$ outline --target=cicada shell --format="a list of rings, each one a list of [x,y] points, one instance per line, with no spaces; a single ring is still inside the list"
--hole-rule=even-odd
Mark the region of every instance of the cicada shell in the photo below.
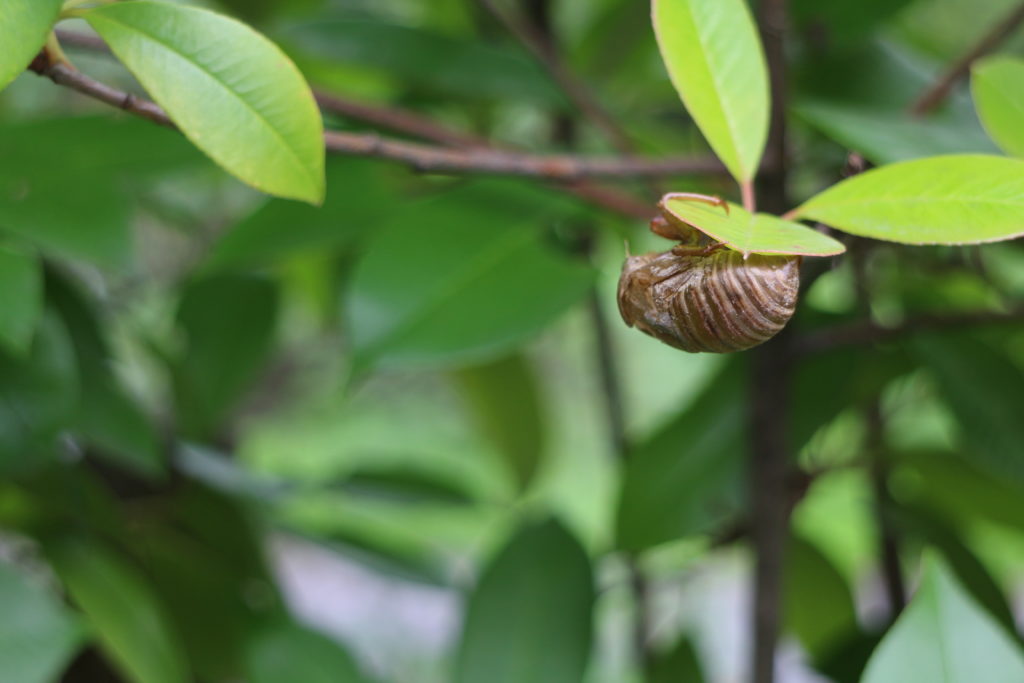
[[[746,259],[739,251],[723,248],[706,253],[685,246],[669,251],[628,257],[619,282],[618,303],[621,315],[626,323],[665,343],[688,352],[708,352],[721,353],[741,351],[762,343],[778,333],[794,314],[799,286],[799,257],[750,254]]]

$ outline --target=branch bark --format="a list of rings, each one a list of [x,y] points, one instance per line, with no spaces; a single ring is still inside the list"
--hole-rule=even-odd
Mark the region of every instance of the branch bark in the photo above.
[[[751,680],[755,683],[773,683],[775,679],[775,652],[780,633],[783,604],[783,577],[790,511],[786,496],[789,465],[788,425],[789,421],[789,396],[792,373],[792,332],[786,328],[774,339],[753,351],[750,399],[750,439],[749,498],[751,521],[751,538],[755,555],[753,590]],[[758,191],[762,209],[781,215],[789,206],[786,113],[787,104],[784,39],[787,23],[786,0],[762,0],[760,15],[761,32],[768,66],[772,98],[772,108],[765,167],[759,176]]]
[[[918,98],[911,107],[911,113],[917,116],[923,116],[938,107],[948,96],[956,84],[969,73],[972,64],[978,59],[994,50],[1016,30],[1024,21],[1024,3],[1021,3],[998,22],[970,49],[953,64],[932,87]]]
[[[539,155],[491,149],[451,149],[393,139],[374,134],[325,131],[324,139],[327,152],[344,155],[374,157],[398,162],[418,171],[442,174],[475,174],[531,177],[547,181],[571,182],[594,177],[616,178],[661,177],[679,175],[724,173],[724,167],[714,158],[694,158],[632,159],[620,157],[583,157],[568,155]],[[65,64],[50,64],[37,58],[30,69],[60,85],[163,126],[177,128],[166,113],[155,103],[103,84]]]

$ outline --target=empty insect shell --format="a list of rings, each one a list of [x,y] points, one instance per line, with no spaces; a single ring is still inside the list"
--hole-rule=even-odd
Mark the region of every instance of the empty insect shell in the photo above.
[[[708,352],[723,353],[745,350],[768,340],[783,328],[794,313],[799,289],[799,257],[785,256],[751,255],[745,259],[740,252],[723,248],[708,254],[685,253],[686,249],[628,257],[619,282],[618,301],[620,312],[626,323],[665,343],[688,352]]]

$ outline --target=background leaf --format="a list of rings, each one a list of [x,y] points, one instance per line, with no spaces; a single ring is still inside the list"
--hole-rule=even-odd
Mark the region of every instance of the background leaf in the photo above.
[[[481,432],[498,447],[508,468],[514,474],[522,489],[527,486],[540,466],[545,446],[544,412],[536,378],[532,367],[523,355],[515,354],[486,364],[462,368],[452,374],[467,409]]]
[[[386,366],[440,364],[481,360],[513,348],[559,316],[584,295],[594,273],[589,267],[561,255],[543,242],[540,232],[551,212],[543,207],[543,194],[499,192],[500,184],[461,188],[404,208],[370,245],[355,272],[348,296],[348,323],[358,363]],[[541,204],[532,206],[528,197],[538,198]]]
[[[1024,680],[1024,658],[1017,643],[1010,639],[963,591],[944,564],[932,557],[921,585],[912,601],[883,640],[870,660],[863,679],[864,683],[904,683],[911,680],[933,681],[937,683],[1003,683],[1014,680]]]
[[[22,683],[49,683],[55,680],[82,643],[84,630],[71,612],[37,582],[24,575],[13,566],[0,561],[0,602],[4,607],[4,615],[0,622],[0,670],[5,678]]]
[[[591,621],[595,596],[594,579],[589,559],[577,540],[557,521],[523,527],[485,570],[470,600],[457,656],[453,681],[457,683],[563,683],[582,680],[589,656],[593,627]]]
[[[194,438],[207,438],[249,387],[263,367],[271,350],[277,317],[278,293],[273,283],[262,278],[246,275],[220,275],[195,281],[186,289],[178,308],[177,319],[185,335],[185,345],[174,364],[174,383],[177,408],[182,431]]]
[[[324,152],[320,112],[300,72],[277,47],[242,23],[205,10],[177,5],[139,1],[100,6],[82,14],[192,142],[238,178],[269,194],[319,203],[324,197]]]
[[[656,36],[666,68],[687,109],[717,155],[739,182],[751,181],[757,171],[767,138],[770,108],[767,70],[757,30],[744,0],[653,0],[652,14]]]
[[[1024,158],[1024,60],[1008,57],[993,57],[975,64],[972,69],[971,87],[978,114],[985,128],[994,141],[1008,154]]]
[[[746,253],[783,254],[821,256],[829,256],[845,252],[845,247],[838,241],[806,226],[766,214],[750,214],[741,207],[731,204],[728,213],[721,207],[691,201],[667,195],[662,201],[662,206],[675,217],[736,250]]]
[[[191,680],[186,659],[149,587],[138,573],[123,561],[100,546],[76,540],[54,543],[49,550],[50,560],[74,601],[83,611],[96,634],[102,649],[129,680],[138,683],[184,683]]]
[[[38,319],[42,309],[42,274],[38,256],[24,249],[0,245],[0,293],[5,303],[0,309],[0,344],[16,354],[23,354],[28,348]]]
[[[981,155],[952,155],[905,162],[875,169],[848,179],[815,196],[795,211],[797,217],[818,220],[850,234],[877,239],[912,244],[968,244],[1010,239],[1024,234],[1020,217],[1024,208],[1024,161]]]
[[[56,21],[62,5],[62,0],[5,0],[0,10],[0,34],[4,40],[4,48],[0,54],[0,91],[4,88],[21,73],[25,71],[36,55],[43,47],[50,29]]]
[[[250,639],[247,649],[247,680],[251,683],[288,683],[293,681],[307,683],[362,683],[367,680],[362,676],[352,658],[339,643],[319,633],[294,623],[279,622],[262,628]]]

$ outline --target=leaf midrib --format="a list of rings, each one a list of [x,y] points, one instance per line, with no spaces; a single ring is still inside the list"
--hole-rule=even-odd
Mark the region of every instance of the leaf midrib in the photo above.
[[[297,151],[287,141],[281,133],[270,121],[267,117],[231,87],[218,75],[201,63],[192,59],[186,54],[169,43],[149,32],[102,12],[98,14],[94,12],[90,16],[97,17],[110,23],[119,25],[128,30],[133,31],[155,43],[205,74],[243,105],[272,135],[289,154],[293,160],[312,183],[315,187],[319,183],[315,175],[302,160]]]

